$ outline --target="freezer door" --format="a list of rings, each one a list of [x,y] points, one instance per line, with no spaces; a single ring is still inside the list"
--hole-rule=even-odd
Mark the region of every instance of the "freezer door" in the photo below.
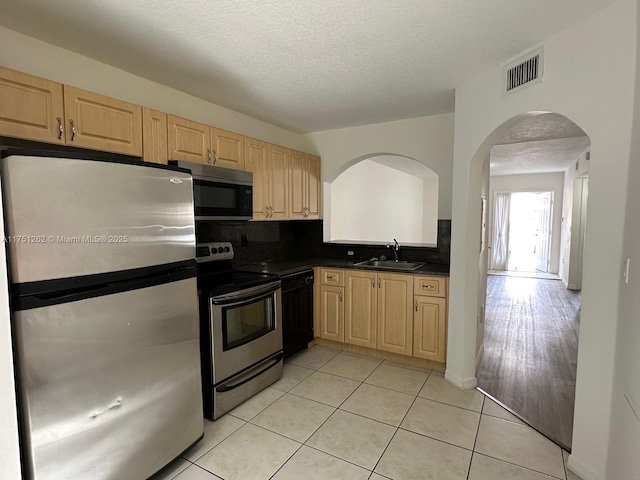
[[[32,480],[107,479],[145,479],[176,457],[203,435],[203,424],[196,280],[191,278],[171,283],[53,306],[16,312],[14,317],[20,391],[23,440],[27,469]]]
[[[146,267],[182,261],[195,258],[195,235],[192,184],[191,175],[181,172],[135,164],[62,158],[12,155],[2,159],[2,184],[12,283],[21,283],[65,278]]]

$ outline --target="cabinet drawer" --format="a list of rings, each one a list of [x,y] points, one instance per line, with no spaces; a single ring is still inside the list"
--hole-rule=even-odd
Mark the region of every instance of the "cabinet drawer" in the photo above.
[[[325,285],[344,286],[344,271],[337,269],[329,269],[321,268],[320,271],[320,284]]]
[[[446,297],[446,277],[419,276],[414,276],[414,295],[424,295],[440,297]]]

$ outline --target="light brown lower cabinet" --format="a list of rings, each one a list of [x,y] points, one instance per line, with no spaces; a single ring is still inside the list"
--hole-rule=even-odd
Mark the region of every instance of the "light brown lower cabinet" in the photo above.
[[[446,362],[447,320],[447,300],[444,298],[416,295],[414,301],[413,356],[442,363]]]
[[[446,359],[447,309],[447,278],[441,277],[363,270],[318,268],[317,278],[319,282],[316,313],[318,317],[317,326],[317,336],[326,340],[444,363]]]
[[[320,295],[320,328],[319,337],[338,342],[344,342],[344,287],[329,285],[320,285],[319,291]]]

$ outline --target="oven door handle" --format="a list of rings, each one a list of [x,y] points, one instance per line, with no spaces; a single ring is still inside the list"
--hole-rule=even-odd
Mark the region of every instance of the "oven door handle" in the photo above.
[[[273,362],[265,368],[253,374],[246,378],[242,379],[239,383],[235,383],[230,385],[226,385],[226,384],[216,387],[216,392],[221,393],[227,392],[235,389],[243,385],[264,373],[275,366],[280,362],[283,357],[283,353],[280,353],[268,360]]]
[[[215,305],[225,305],[239,303],[245,300],[255,298],[265,294],[274,292],[281,288],[281,283],[278,279],[278,281],[263,285],[214,297],[211,298],[211,302]]]

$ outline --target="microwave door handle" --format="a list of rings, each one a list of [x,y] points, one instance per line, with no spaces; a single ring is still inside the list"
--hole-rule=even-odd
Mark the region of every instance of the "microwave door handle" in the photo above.
[[[210,298],[213,305],[225,305],[239,303],[245,300],[256,298],[260,296],[274,292],[281,288],[281,281],[269,283],[269,284],[248,289],[238,292],[238,291]]]

